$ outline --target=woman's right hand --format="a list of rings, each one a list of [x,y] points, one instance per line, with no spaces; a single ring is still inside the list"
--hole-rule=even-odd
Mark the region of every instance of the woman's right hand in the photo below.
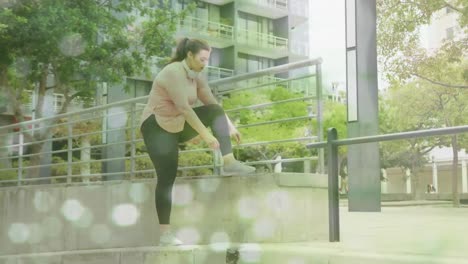
[[[218,141],[213,135],[208,133],[207,135],[203,136],[202,135],[203,140],[207,143],[208,147],[214,150],[219,149],[220,145]]]

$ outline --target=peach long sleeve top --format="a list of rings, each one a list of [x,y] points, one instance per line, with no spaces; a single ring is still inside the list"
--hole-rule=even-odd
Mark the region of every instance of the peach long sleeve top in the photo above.
[[[154,114],[156,120],[159,126],[169,132],[174,133],[182,131],[186,121],[181,109],[187,106],[193,107],[198,98],[205,104],[217,103],[207,83],[206,77],[201,75],[194,79],[190,78],[187,72],[181,62],[173,62],[162,69],[155,78],[153,82],[152,88],[149,94],[148,101],[142,113],[140,121],[140,125],[149,117]]]

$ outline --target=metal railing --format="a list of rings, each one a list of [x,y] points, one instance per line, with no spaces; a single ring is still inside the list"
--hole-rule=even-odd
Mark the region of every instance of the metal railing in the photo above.
[[[269,34],[263,33],[256,31],[248,30],[240,28],[236,28],[237,36],[236,40],[237,42],[262,48],[281,48],[288,49],[288,39],[286,38],[279,37]]]
[[[69,184],[103,180],[146,178],[156,177],[154,168],[144,148],[144,144],[139,131],[140,115],[148,96],[143,96],[100,106],[6,126],[0,128],[0,186],[44,183],[51,184]],[[282,143],[309,143],[321,139],[321,94],[310,94],[306,96],[301,94],[296,98],[239,107],[225,110],[228,115],[234,115],[240,111],[254,111],[284,104],[301,101],[312,102],[316,110],[304,109],[305,115],[301,116],[238,125],[239,130],[290,122],[303,123],[308,129],[312,119],[317,119],[318,126],[316,135],[301,136],[263,141],[248,141],[233,148],[238,149]],[[316,74],[282,80],[283,84],[299,79],[315,78],[320,80],[321,59],[316,59],[279,66],[252,73],[234,76],[209,82],[216,96],[220,98],[224,94],[256,89],[270,84],[260,84],[253,87],[238,87],[233,84],[249,79],[287,71],[297,68],[315,66]],[[217,174],[221,165],[217,162],[216,152],[198,145],[193,149],[181,150],[181,159],[194,154],[201,155],[200,162],[179,166],[179,173],[187,173],[195,169],[207,175],[211,173]],[[281,160],[281,163],[317,160],[322,157],[290,157]],[[278,160],[265,158],[246,163],[254,165],[277,164]],[[40,151],[30,151],[39,144],[43,145]],[[316,93],[321,90],[320,81],[316,81],[317,85]],[[223,85],[224,91],[220,90]]]
[[[213,80],[230,77],[234,76],[234,70],[230,69],[223,68],[210,66],[207,66],[207,72],[208,80]]]
[[[32,115],[33,113],[34,108],[33,106],[36,101],[37,96],[35,92],[30,90],[26,90],[24,91],[27,95],[28,96],[27,101],[22,107],[23,112],[27,115]],[[65,98],[63,94],[57,93],[53,93],[50,100],[52,101],[52,106],[53,106],[52,110],[55,114],[62,110],[62,107],[65,102]],[[67,107],[75,109],[83,108],[83,103],[74,101]]]
[[[341,146],[378,142],[415,138],[459,134],[468,132],[468,125],[465,126],[422,130],[371,136],[360,137],[338,140],[336,128],[329,128],[327,132],[327,141],[307,144],[307,148],[327,148],[328,183],[329,207],[329,242],[336,242],[340,241],[339,208],[338,171],[338,147]]]
[[[189,16],[180,22],[180,27],[188,30],[191,32],[196,32],[205,35],[214,37],[218,37],[227,39],[232,40],[234,39],[234,27],[232,26],[221,23],[211,21],[197,18],[198,17]]]
[[[273,8],[285,10],[287,11],[288,9],[288,0],[246,0],[241,0],[241,4],[243,2],[250,4],[256,4],[262,6],[272,7]]]

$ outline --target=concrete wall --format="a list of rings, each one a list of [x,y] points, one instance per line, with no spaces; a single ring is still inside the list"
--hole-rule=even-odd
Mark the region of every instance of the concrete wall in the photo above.
[[[155,246],[158,240],[157,220],[154,204],[154,195],[155,181],[142,181],[136,182],[122,181],[120,182],[108,182],[79,186],[44,186],[12,187],[0,189],[0,256],[15,254],[128,247]],[[325,175],[285,173],[281,174],[263,174],[251,176],[188,178],[179,178],[176,182],[173,201],[172,220],[173,227],[178,237],[188,244],[202,244],[236,242],[289,242],[319,240],[328,241],[328,200]]]

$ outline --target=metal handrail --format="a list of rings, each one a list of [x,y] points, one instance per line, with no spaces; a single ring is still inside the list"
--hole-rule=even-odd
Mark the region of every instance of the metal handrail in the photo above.
[[[73,170],[82,168],[74,167],[85,163],[94,164],[109,161],[130,161],[130,172],[117,172],[99,173],[99,175],[129,175],[133,179],[134,174],[141,173],[135,166],[137,159],[148,158],[147,155],[136,155],[136,144],[144,141],[136,136],[136,129],[141,109],[135,105],[146,102],[148,95],[113,103],[65,113],[1,127],[0,130],[19,131],[14,133],[20,142],[7,146],[14,147],[15,154],[6,158],[16,162],[13,168],[1,168],[1,172],[10,172],[18,174],[18,178],[13,181],[20,185],[25,182],[53,179],[60,179],[56,176],[33,178],[27,178],[23,176],[31,169],[48,167],[67,166],[65,174],[61,179],[66,178],[67,183],[71,183],[72,179],[81,175],[74,175]],[[232,84],[237,81],[244,81],[248,79],[289,71],[296,68],[315,66],[317,71],[322,61],[318,58],[274,67],[253,73],[247,73],[209,82],[210,87],[214,88],[214,94],[219,95],[218,85]],[[126,155],[117,157],[110,156],[106,158],[103,156],[96,159],[90,157],[82,160],[73,160],[73,153],[82,150],[98,150],[104,147],[119,146],[124,145]],[[101,130],[89,132],[74,128],[75,124],[85,121],[105,122],[104,118],[123,115],[128,118],[122,127],[107,127]],[[28,131],[39,131],[39,128],[33,128],[42,123],[51,124],[48,128],[60,128],[67,136],[61,136],[30,142],[22,134]],[[307,143],[321,138],[316,136],[304,137],[245,143],[233,146],[233,148],[241,148],[293,142],[300,142]],[[33,144],[52,142],[66,140],[64,149],[47,151],[31,154],[24,153],[24,147]],[[55,163],[51,161],[37,165],[28,164],[28,158],[42,154],[59,154],[64,159],[64,163]],[[74,138],[95,135],[102,135],[103,144],[94,144],[87,146],[72,147]],[[319,96],[307,96],[245,107],[245,109],[255,109],[293,102],[315,99],[319,100]],[[309,119],[316,116],[310,115],[306,116],[288,118],[238,126],[240,128]],[[104,136],[108,137],[108,132],[116,131],[121,135],[127,135],[116,141],[108,141]],[[315,74],[281,80],[272,84],[287,83],[296,80],[312,77],[319,77]],[[210,152],[215,155],[210,148],[200,148],[180,151],[180,153]],[[183,171],[192,168],[211,168],[215,169],[221,165],[213,164],[178,168]],[[262,161],[248,163],[251,164],[260,164],[275,163],[279,161]],[[225,111],[231,113],[242,109],[241,107]],[[309,160],[309,156],[298,160]],[[288,163],[290,158],[283,161]],[[153,170],[144,170],[148,173]],[[0,183],[7,182],[1,179]],[[108,111],[113,108],[118,110]],[[56,120],[61,120],[56,124]]]
[[[307,144],[305,145],[309,148],[327,148],[328,152],[328,178],[329,212],[329,242],[336,242],[340,241],[339,208],[338,177],[338,147],[343,146],[369,143],[387,141],[436,136],[451,135],[455,134],[468,133],[468,125],[460,126],[422,130],[396,133],[358,137],[338,140],[337,135],[337,130],[329,127],[327,141]]]

